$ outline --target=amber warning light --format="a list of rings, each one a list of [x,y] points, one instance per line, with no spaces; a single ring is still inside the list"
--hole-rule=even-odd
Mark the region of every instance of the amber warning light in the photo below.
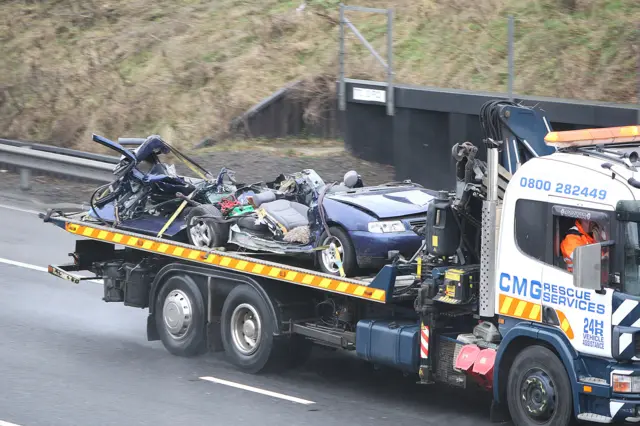
[[[557,131],[548,133],[545,138],[545,144],[559,148],[581,147],[605,144],[636,143],[640,143],[640,126],[624,126],[620,127],[616,127],[589,129],[566,131]]]

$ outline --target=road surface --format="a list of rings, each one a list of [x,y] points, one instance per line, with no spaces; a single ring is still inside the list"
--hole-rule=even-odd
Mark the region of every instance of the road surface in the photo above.
[[[224,354],[210,354],[191,359],[171,356],[160,343],[146,341],[146,311],[102,302],[102,285],[90,282],[75,285],[49,276],[44,268],[50,263],[67,262],[66,254],[74,250],[74,236],[43,222],[33,213],[36,207],[10,200],[6,204],[0,199],[0,324],[0,426],[139,425],[255,425],[259,426],[408,425],[488,425],[489,398],[466,394],[440,386],[424,387],[394,371],[374,371],[366,364],[343,354],[318,350],[306,365],[280,375],[248,375],[236,370],[225,361]]]

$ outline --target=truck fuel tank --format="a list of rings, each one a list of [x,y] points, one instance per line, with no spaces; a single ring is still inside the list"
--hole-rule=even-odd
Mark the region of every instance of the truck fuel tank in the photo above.
[[[419,368],[418,346],[419,332],[420,328],[417,322],[385,320],[360,320],[356,327],[356,352],[357,356],[367,361],[399,369],[406,372],[417,372]]]

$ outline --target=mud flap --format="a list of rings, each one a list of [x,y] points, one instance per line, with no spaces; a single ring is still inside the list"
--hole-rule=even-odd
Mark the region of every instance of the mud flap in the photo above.
[[[155,322],[154,314],[149,314],[147,318],[147,340],[150,341],[156,341],[160,340],[159,334],[158,334]]]
[[[490,421],[493,423],[506,423],[510,422],[511,418],[505,405],[499,403],[494,399],[492,399],[490,410]]]

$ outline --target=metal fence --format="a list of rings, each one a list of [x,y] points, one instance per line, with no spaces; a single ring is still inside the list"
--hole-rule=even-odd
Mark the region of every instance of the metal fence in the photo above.
[[[0,165],[6,165],[19,171],[20,175],[20,188],[27,191],[31,186],[31,179],[32,171],[42,172],[49,175],[56,175],[75,178],[83,181],[102,182],[109,182],[113,180],[113,167],[120,160],[116,157],[103,155],[40,144],[4,139],[0,139]]]

